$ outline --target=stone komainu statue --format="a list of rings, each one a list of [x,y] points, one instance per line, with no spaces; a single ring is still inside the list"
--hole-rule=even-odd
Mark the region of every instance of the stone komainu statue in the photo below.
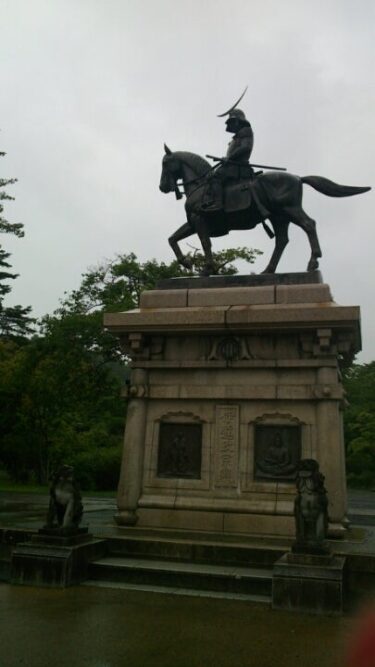
[[[327,494],[324,484],[324,477],[319,470],[319,465],[317,461],[312,459],[304,459],[299,462],[296,482],[297,486],[297,496],[295,500],[294,511],[296,527],[296,540],[292,548],[293,552],[322,553],[327,553],[327,548],[325,545],[325,540],[328,530],[328,503]]]
[[[83,509],[80,490],[78,485],[74,477],[74,471],[73,467],[67,465],[63,465],[51,476],[50,501],[47,519],[46,528],[78,528],[80,522],[82,517]]]

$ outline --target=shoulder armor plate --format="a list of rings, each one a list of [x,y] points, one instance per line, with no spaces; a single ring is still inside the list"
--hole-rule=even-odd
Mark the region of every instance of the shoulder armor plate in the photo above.
[[[251,126],[247,126],[249,127],[244,127],[239,130],[236,134],[236,137],[241,138],[253,137],[253,132]]]

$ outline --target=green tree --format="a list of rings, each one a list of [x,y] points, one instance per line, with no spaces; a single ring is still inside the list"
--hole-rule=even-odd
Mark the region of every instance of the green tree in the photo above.
[[[352,486],[369,487],[375,487],[375,361],[364,365],[355,364],[344,372],[344,384],[347,394],[349,405],[344,414],[345,434],[348,481]]]
[[[14,479],[21,481],[32,479],[40,483],[46,483],[52,470],[63,461],[75,465],[78,456],[85,462],[85,469],[78,465],[84,485],[89,488],[103,485],[98,477],[98,463],[103,463],[102,449],[110,450],[111,458],[118,458],[114,476],[118,474],[121,441],[125,410],[119,395],[120,381],[105,365],[100,355],[90,350],[77,330],[72,335],[71,323],[63,320],[60,328],[55,322],[53,327],[45,328],[42,337],[35,337],[27,345],[17,346],[11,341],[0,341],[0,400],[5,409],[1,412],[0,433],[2,443],[1,458],[3,464]],[[112,487],[116,484],[112,474]]]
[[[8,270],[11,266],[8,261],[10,254],[0,245],[0,336],[8,338],[14,337],[23,339],[28,334],[32,332],[32,323],[35,321],[30,317],[31,307],[23,307],[19,305],[11,307],[4,305],[5,296],[11,291],[11,287],[8,282],[18,277],[17,274],[12,273]],[[16,178],[8,179],[0,178],[0,233],[8,234],[12,234],[20,238],[24,236],[23,225],[20,223],[9,223],[3,216],[4,206],[2,202],[15,199],[7,193],[3,188],[16,182]],[[5,152],[0,152],[0,157],[4,156]]]

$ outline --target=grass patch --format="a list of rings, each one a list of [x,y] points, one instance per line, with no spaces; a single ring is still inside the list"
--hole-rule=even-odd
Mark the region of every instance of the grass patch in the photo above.
[[[31,484],[24,484],[15,482],[11,480],[5,470],[0,470],[0,491],[6,492],[29,493],[37,493],[41,494],[48,493],[48,486],[43,485]]]
[[[0,492],[10,492],[30,494],[40,494],[44,495],[49,494],[49,485],[26,484],[18,483],[12,481],[4,470],[0,470]],[[116,490],[105,491],[101,491],[81,489],[82,495],[87,497],[110,498],[115,498],[116,494]]]
[[[10,492],[30,494],[49,495],[49,486],[32,485],[20,484],[8,482],[8,483],[0,481],[0,492]],[[115,499],[116,495],[116,490],[110,491],[81,490],[82,496],[85,497],[112,498]]]
[[[35,485],[31,485],[21,484],[10,482],[4,482],[0,481],[0,492],[10,492],[23,493],[34,494],[32,493],[39,494],[45,494],[49,492],[48,486]]]

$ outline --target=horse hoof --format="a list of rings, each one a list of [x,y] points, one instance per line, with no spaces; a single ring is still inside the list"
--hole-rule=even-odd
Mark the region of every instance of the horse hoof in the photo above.
[[[307,272],[311,272],[317,270],[319,267],[319,263],[317,259],[312,259],[314,260],[310,260],[310,261],[307,268]]]
[[[193,263],[192,261],[187,259],[181,262],[180,262],[182,266],[188,270],[191,270],[193,267]]]
[[[204,277],[208,277],[212,275],[217,275],[217,271],[214,266],[210,265],[203,267],[200,273],[201,276]]]

